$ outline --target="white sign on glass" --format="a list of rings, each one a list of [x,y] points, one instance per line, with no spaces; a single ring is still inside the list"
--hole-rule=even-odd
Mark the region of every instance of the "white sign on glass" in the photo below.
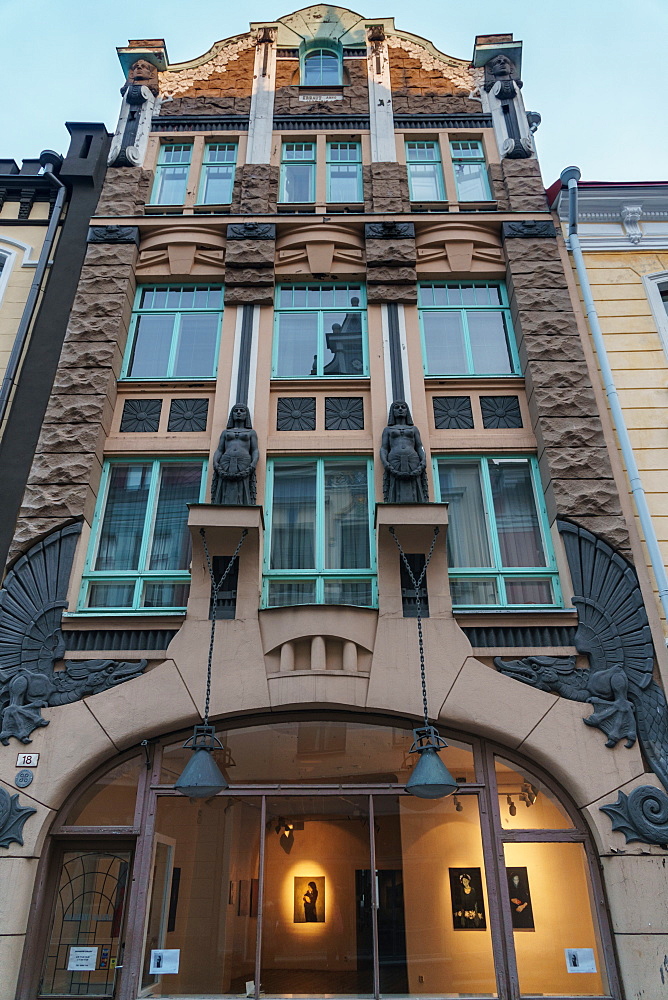
[[[97,959],[98,947],[71,946],[68,958],[67,971],[96,971]]]
[[[567,969],[568,973],[596,973],[597,971],[595,958],[593,949],[589,948],[565,948],[565,954]]]
[[[160,949],[151,951],[149,974],[170,974],[178,973],[179,969],[180,949]]]

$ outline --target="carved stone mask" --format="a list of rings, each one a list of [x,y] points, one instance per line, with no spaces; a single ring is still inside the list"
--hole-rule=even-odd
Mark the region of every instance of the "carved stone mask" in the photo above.
[[[158,95],[159,83],[158,70],[153,64],[143,59],[138,59],[130,68],[128,75],[128,83],[132,85],[148,87],[154,95]]]
[[[513,77],[515,72],[515,65],[506,55],[500,54],[493,58],[487,63],[486,68],[490,76],[497,79],[507,77]]]

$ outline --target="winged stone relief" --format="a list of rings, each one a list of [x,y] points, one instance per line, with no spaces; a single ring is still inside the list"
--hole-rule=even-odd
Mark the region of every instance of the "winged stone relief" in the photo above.
[[[53,533],[34,546],[16,562],[0,590],[0,742],[7,745],[12,736],[26,745],[34,729],[48,725],[41,713],[42,708],[71,703],[114,686],[141,674],[147,665],[146,659],[134,662],[102,659],[76,661],[62,660],[66,647],[61,627],[62,612],[67,608],[66,596],[74,552],[81,525],[75,524]]]
[[[629,748],[638,740],[651,768],[668,790],[668,707],[663,689],[653,680],[654,653],[648,620],[636,575],[631,565],[605,542],[585,529],[567,522],[557,522],[563,538],[575,592],[572,601],[578,612],[578,623],[574,643],[578,652],[588,656],[589,668],[576,667],[576,656],[562,657],[534,656],[508,661],[496,656],[493,663],[501,673],[542,690],[593,706],[593,712],[582,720],[586,725],[600,729],[607,737],[606,746],[613,747],[622,739]],[[651,843],[665,843],[668,838],[668,796],[660,789],[645,785],[627,796],[621,791],[616,805],[601,807],[613,820],[613,828],[622,830],[628,840],[641,840]]]
[[[20,806],[18,801],[19,797],[18,793],[12,795],[4,788],[0,786],[0,847],[5,848],[9,847],[11,843],[17,843],[23,847],[23,826],[30,816],[37,812],[36,808]]]

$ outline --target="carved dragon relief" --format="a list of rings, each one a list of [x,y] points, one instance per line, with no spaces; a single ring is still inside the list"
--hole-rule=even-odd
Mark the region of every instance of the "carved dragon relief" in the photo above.
[[[67,606],[66,596],[75,546],[82,525],[76,524],[52,533],[22,556],[8,574],[0,591],[0,742],[7,746],[11,736],[25,744],[31,742],[30,735],[36,728],[49,725],[40,712],[42,708],[67,704],[105,690],[141,674],[147,665],[146,659],[133,662],[102,659],[62,661],[66,646],[61,627],[62,612]]]
[[[577,668],[576,657],[531,656],[509,661],[496,656],[494,663],[498,670],[507,676],[568,699],[591,704],[595,710],[583,720],[587,726],[599,728],[607,737],[606,746],[613,747],[622,739],[629,748],[638,740],[651,768],[668,790],[668,707],[663,689],[653,680],[653,648],[648,621],[638,581],[632,566],[605,542],[585,529],[566,522],[557,522],[563,538],[575,592],[572,600],[579,613],[574,647],[589,658],[589,668]],[[660,789],[643,785],[628,796],[620,791],[617,803],[600,807],[611,817],[613,829],[622,831],[628,841],[636,840],[663,845],[668,842],[668,796]]]

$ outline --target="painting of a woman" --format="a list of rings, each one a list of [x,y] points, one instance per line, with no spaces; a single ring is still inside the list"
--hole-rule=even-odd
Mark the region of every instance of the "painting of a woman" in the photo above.
[[[294,923],[325,923],[325,878],[321,876],[312,878],[304,876],[294,878]]]
[[[482,930],[486,929],[486,919],[482,889],[481,872],[479,868],[459,869],[449,869],[454,930],[463,929]]]

